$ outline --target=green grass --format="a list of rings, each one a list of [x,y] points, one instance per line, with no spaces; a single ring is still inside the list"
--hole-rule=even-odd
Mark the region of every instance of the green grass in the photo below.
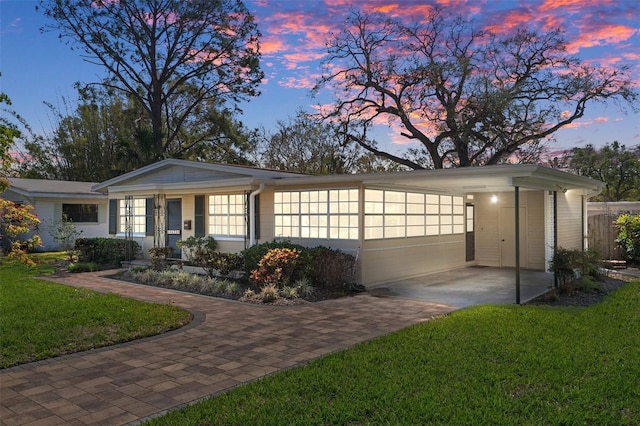
[[[521,425],[640,425],[640,280],[627,284],[598,305],[587,308],[557,308],[534,306],[483,306],[466,309],[320,359],[302,368],[285,371],[151,421],[151,425],[327,425],[362,424]]]
[[[84,289],[71,287],[41,280],[33,277],[53,272],[54,268],[46,263],[60,259],[60,254],[44,253],[33,257],[40,263],[36,268],[30,268],[6,258],[0,260],[0,368],[127,341],[177,328],[188,323],[191,317],[189,312],[171,306],[146,303],[109,294],[103,294]]]

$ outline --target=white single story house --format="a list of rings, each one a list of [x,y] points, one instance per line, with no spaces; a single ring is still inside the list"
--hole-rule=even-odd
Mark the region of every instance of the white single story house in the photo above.
[[[249,246],[277,238],[308,246],[321,245],[342,250],[358,257],[357,279],[361,284],[370,285],[468,266],[508,267],[547,270],[555,248],[580,249],[587,245],[587,198],[601,192],[603,182],[536,165],[505,165],[454,169],[319,176],[313,176],[247,167],[167,159],[92,186],[90,193],[98,192],[109,198],[108,235],[137,240],[145,251],[155,246],[172,246],[178,256],[177,241],[192,236],[214,236],[221,251],[238,252]]]
[[[38,231],[43,243],[42,250],[56,250],[58,247],[50,232],[50,227],[57,221],[61,221],[64,215],[72,220],[82,237],[103,237],[108,236],[108,204],[106,195],[91,189],[95,182],[75,182],[54,180],[36,179],[9,178],[10,186],[1,196],[8,200],[20,203],[29,204],[35,206],[35,212],[41,221]]]

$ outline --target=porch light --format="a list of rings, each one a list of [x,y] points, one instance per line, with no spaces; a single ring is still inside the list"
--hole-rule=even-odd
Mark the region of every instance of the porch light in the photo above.
[[[498,200],[498,199],[497,195],[492,195],[491,198],[491,203],[496,204]]]

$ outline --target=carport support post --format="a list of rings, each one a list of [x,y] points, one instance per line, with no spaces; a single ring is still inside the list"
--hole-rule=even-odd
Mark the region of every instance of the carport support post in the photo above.
[[[519,224],[520,220],[519,211],[519,187],[515,185],[515,252],[515,258],[516,280],[516,304],[520,304],[520,239],[520,228]]]

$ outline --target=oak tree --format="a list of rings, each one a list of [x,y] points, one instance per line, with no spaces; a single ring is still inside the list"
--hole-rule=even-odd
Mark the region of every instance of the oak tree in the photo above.
[[[640,146],[629,148],[615,140],[612,144],[607,144],[599,150],[590,144],[582,148],[573,148],[569,154],[569,167],[577,174],[600,180],[606,183],[604,190],[593,200],[598,201],[612,202],[630,200],[640,200]]]
[[[59,32],[61,38],[84,51],[86,61],[105,68],[108,78],[99,83],[110,89],[118,91],[139,103],[145,114],[138,119],[148,122],[155,159],[166,157],[183,157],[205,139],[185,139],[182,128],[203,104],[212,104],[221,111],[225,107],[233,109],[242,101],[258,94],[257,87],[263,75],[259,66],[259,32],[252,16],[240,0],[94,0],[40,0],[39,8],[56,22],[43,29]]]
[[[409,23],[380,14],[352,11],[342,31],[330,37],[324,72],[315,89],[331,88],[337,101],[322,113],[327,120],[361,124],[365,130],[377,124],[388,124],[409,142],[416,142],[420,155],[399,155],[371,147],[366,132],[344,132],[343,137],[372,152],[414,169],[489,165],[506,161],[516,153],[525,158],[535,155],[541,141],[583,116],[589,103],[611,100],[635,101],[637,96],[627,68],[592,66],[567,53],[567,42],[559,30],[542,33],[522,27],[508,36],[477,27],[475,23],[462,17],[449,15],[443,9],[434,9],[428,17],[419,22]],[[534,153],[522,152],[532,148]]]

